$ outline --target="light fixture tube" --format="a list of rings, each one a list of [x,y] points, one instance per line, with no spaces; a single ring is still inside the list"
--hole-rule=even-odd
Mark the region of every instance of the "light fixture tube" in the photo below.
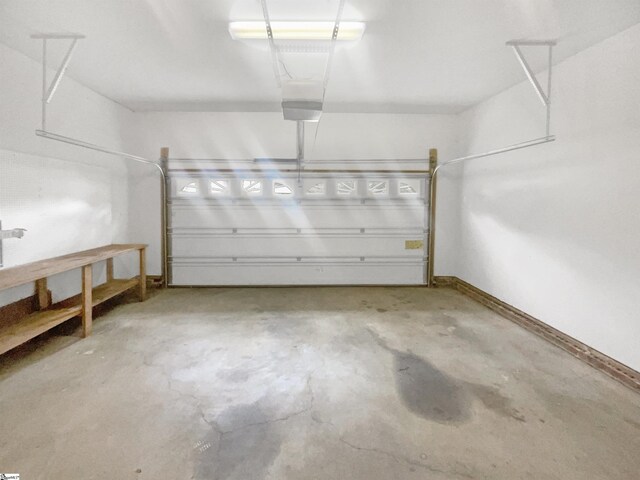
[[[298,40],[311,41],[315,40],[324,41],[331,40],[334,26],[334,22],[330,21],[272,21],[271,26],[274,40]],[[264,21],[236,21],[229,23],[229,31],[233,40],[267,40],[266,25]],[[361,39],[365,30],[365,22],[358,22],[347,21],[340,22],[337,41],[356,41]]]

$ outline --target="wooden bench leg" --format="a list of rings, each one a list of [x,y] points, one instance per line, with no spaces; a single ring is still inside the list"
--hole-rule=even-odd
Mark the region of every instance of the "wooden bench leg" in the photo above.
[[[35,281],[38,304],[38,309],[43,310],[49,307],[49,298],[47,284],[47,278],[42,278]]]
[[[82,266],[82,337],[86,337],[91,334],[92,326],[92,306],[93,302],[92,297],[92,265]]]
[[[114,279],[114,263],[113,258],[108,258],[106,261],[106,276],[107,282],[108,282]]]
[[[139,300],[142,302],[146,300],[146,290],[147,286],[146,273],[146,248],[141,248],[139,251],[139,268],[140,272],[139,279]]]

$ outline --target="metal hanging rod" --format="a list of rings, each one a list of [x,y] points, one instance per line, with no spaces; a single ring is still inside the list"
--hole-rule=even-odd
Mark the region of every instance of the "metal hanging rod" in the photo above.
[[[142,157],[114,150],[87,142],[69,137],[64,136],[50,132],[41,130],[36,130],[36,135],[42,137],[58,141],[109,154],[117,156],[138,162],[152,165],[157,168],[164,174],[161,167],[158,163]]]
[[[517,150],[533,146],[555,141],[555,136],[547,136],[515,144],[502,148],[482,153],[457,158],[450,160],[438,165],[433,172],[434,176],[438,172],[441,167],[469,160],[477,159]]]

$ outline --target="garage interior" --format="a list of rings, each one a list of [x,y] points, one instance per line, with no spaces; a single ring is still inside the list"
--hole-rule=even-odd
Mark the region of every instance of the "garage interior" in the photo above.
[[[7,479],[420,479],[637,479],[640,471],[640,218],[636,200],[640,181],[640,3],[636,0],[402,0],[0,0],[0,432],[0,474]]]

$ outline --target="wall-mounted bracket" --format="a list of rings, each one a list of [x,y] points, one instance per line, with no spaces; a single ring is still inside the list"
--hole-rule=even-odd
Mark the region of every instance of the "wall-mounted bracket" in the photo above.
[[[86,37],[84,35],[74,34],[49,33],[47,34],[37,34],[31,35],[31,38],[42,40],[43,49],[42,68],[43,75],[42,82],[42,130],[46,130],[46,105],[50,103],[65,73],[70,61],[78,40]],[[69,40],[71,41],[68,49],[62,62],[58,68],[51,85],[47,83],[47,42],[50,40]]]

